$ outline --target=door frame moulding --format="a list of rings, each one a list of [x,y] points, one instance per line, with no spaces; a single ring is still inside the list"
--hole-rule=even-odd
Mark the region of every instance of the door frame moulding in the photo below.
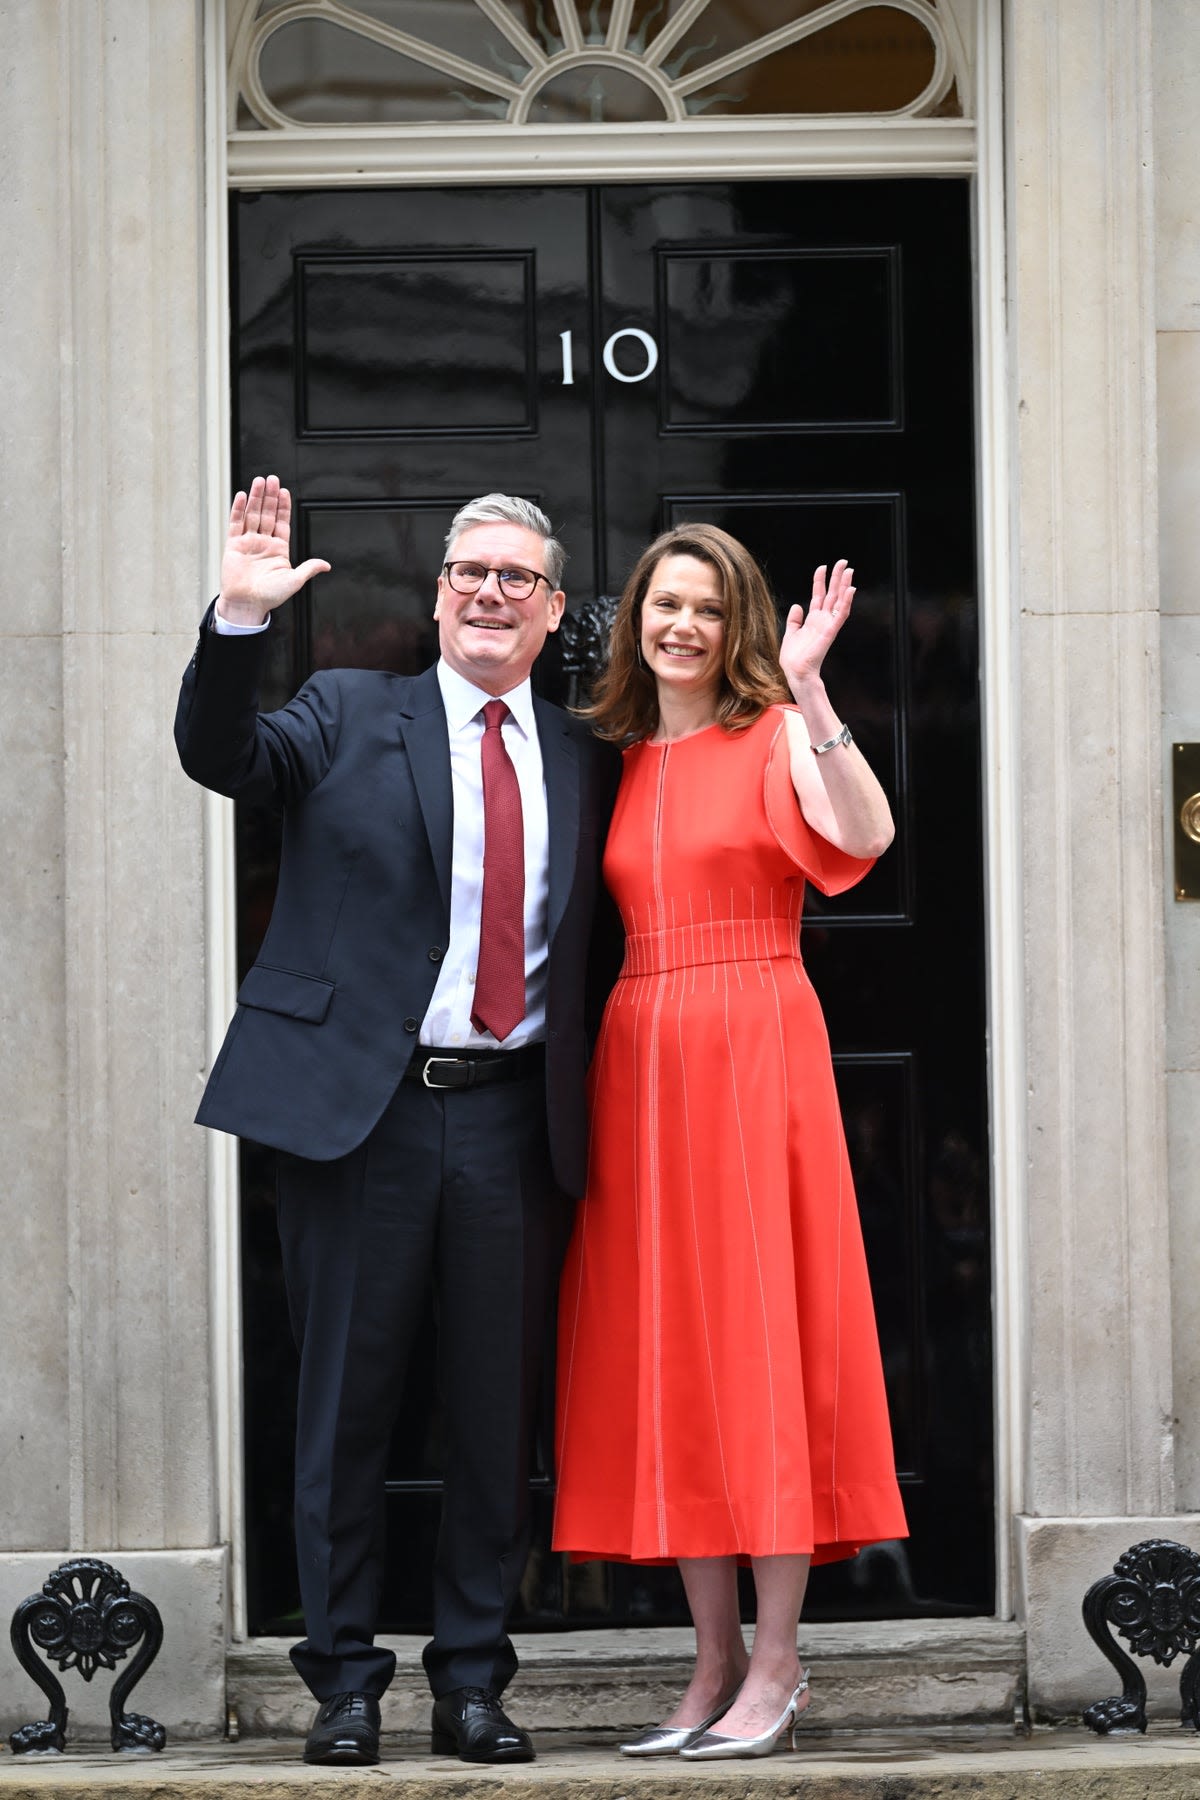
[[[1022,930],[1017,662],[1010,603],[1009,418],[1005,311],[1006,227],[1002,9],[997,0],[975,0],[973,91],[963,102],[976,120],[859,117],[691,121],[671,126],[420,125],[225,132],[229,105],[224,0],[205,0],[208,223],[205,333],[211,351],[206,422],[211,591],[216,592],[224,501],[230,491],[231,372],[229,368],[228,191],[310,187],[547,185],[655,181],[970,176],[973,180],[978,583],[980,615],[986,988],[993,1288],[996,1616],[1011,1619],[1014,1608],[1011,1526],[1024,1492],[1024,1124]],[[231,1635],[247,1636],[237,1154],[233,1140],[211,1133],[210,1166],[216,1342],[214,1353],[222,1537],[231,1545]],[[210,1067],[234,1004],[236,985],[233,804],[210,796],[206,810],[209,1040]]]
[[[230,133],[227,152],[229,185],[235,188],[284,188],[302,186],[404,186],[590,184],[625,181],[953,175],[974,174],[977,164],[975,123],[957,119],[886,120],[863,117],[691,121],[669,125],[436,125],[290,128]]]
[[[1006,135],[1002,9],[997,0],[977,0],[974,77],[980,153],[973,191],[976,400],[976,531],[980,629],[983,834],[993,1349],[993,1422],[997,1615],[1011,1619],[1017,1605],[1012,1521],[1024,1505],[1027,1302],[1024,986],[1023,960],[1024,898],[1022,889],[1019,659],[1013,593],[1012,518],[1009,474],[1014,436],[1009,397],[1007,300]]]
[[[203,430],[205,487],[199,539],[205,550],[204,592],[219,593],[225,512],[231,489],[231,416],[228,180],[226,158],[226,53],[224,0],[203,0],[204,132],[205,136],[203,337],[205,361]],[[233,1640],[247,1637],[239,1171],[237,1141],[225,1133],[209,1131],[208,1146],[213,1402],[219,1539],[230,1548],[227,1627]],[[236,997],[236,855],[233,802],[208,791],[204,793],[207,1070],[215,1061]]]

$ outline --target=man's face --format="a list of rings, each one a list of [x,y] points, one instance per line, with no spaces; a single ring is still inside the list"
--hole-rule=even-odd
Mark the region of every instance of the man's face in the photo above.
[[[518,686],[527,677],[548,633],[558,629],[565,602],[564,592],[551,589],[546,579],[538,581],[531,596],[515,600],[501,589],[495,569],[519,568],[544,574],[544,542],[537,533],[514,524],[488,523],[467,528],[452,542],[447,561],[472,561],[492,571],[473,594],[462,594],[452,588],[444,572],[440,575],[434,616],[438,621],[441,656],[459,674],[489,694],[499,696]]]

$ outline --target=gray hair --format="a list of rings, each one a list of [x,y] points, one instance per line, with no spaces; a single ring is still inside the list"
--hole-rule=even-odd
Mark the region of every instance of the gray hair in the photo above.
[[[553,528],[548,518],[540,508],[525,499],[500,493],[492,493],[467,502],[455,515],[445,541],[447,556],[457,539],[463,532],[481,524],[502,523],[514,525],[533,532],[543,539],[545,573],[554,591],[560,588],[566,557],[565,549],[553,533]]]

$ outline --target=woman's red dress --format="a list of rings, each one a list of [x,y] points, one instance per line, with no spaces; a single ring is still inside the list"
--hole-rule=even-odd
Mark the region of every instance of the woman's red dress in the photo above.
[[[791,784],[783,710],[774,707],[741,734],[715,726],[665,746],[642,742],[628,749],[604,867],[628,934],[624,968],[608,1004],[591,1072],[593,1119],[590,1173],[562,1278],[558,1364],[558,1490],[553,1544],[577,1557],[661,1561],[686,1557],[812,1553],[818,1563],[850,1555],[863,1543],[905,1536],[870,1289],[823,1017],[797,949],[806,879],[832,894],[858,882],[871,865],[837,850],[806,826]]]

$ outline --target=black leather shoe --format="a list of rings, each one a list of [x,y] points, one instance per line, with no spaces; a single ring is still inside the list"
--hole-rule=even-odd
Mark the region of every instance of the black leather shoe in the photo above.
[[[506,1716],[496,1694],[483,1688],[465,1687],[453,1691],[435,1700],[432,1711],[432,1753],[454,1755],[468,1763],[513,1763],[533,1760],[535,1752],[529,1735]]]
[[[321,1704],[306,1741],[303,1759],[308,1764],[339,1765],[376,1765],[379,1761],[380,1707],[377,1696],[364,1692],[352,1691],[335,1695]]]

